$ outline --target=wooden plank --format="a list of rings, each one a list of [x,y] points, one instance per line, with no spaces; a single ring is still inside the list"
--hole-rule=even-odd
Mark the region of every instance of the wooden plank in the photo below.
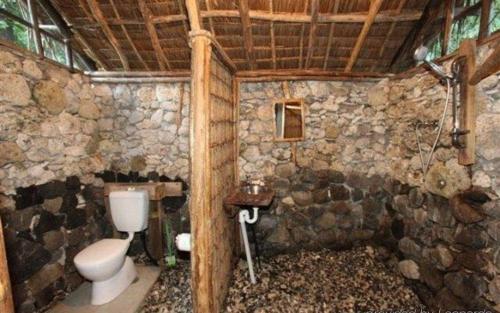
[[[294,70],[267,70],[245,71],[238,71],[235,76],[241,81],[268,81],[277,80],[281,81],[286,80],[342,80],[346,81],[363,80],[378,80],[393,76],[393,74],[389,74],[369,72],[350,72],[348,73],[341,71],[305,70],[292,69]]]
[[[138,50],[136,45],[134,43],[128,31],[127,30],[126,25],[122,24],[120,26],[128,42],[132,48],[135,54],[139,60],[146,70],[151,70],[147,63],[144,60],[142,56]],[[112,0],[109,0],[114,13],[117,17],[117,18],[121,19],[121,17],[119,12],[114,2],[116,1]]]
[[[476,45],[475,40],[469,39],[462,41],[459,48],[459,55],[465,56],[466,60],[465,77],[462,77],[462,81],[460,85],[461,97],[460,95],[461,105],[461,116],[458,116],[461,120],[460,128],[470,131],[464,137],[465,148],[458,151],[458,163],[462,165],[472,165],[475,161],[475,152],[476,108],[476,98],[475,85],[470,84],[469,81],[470,76],[474,73],[476,64]]]
[[[128,61],[119,42],[115,36],[113,32],[107,23],[105,18],[96,0],[87,0],[87,3],[95,20],[97,21],[106,37],[119,57],[121,62],[124,69],[128,71],[130,69]]]
[[[270,23],[270,29],[271,47],[272,59],[273,69],[276,69],[276,47],[275,38],[274,23],[272,20]],[[273,7],[274,5],[273,0],[270,0],[269,9],[271,14],[272,14],[274,10]]]
[[[308,45],[305,66],[306,70],[310,66],[311,58],[313,55],[314,50],[313,49],[313,45],[316,39],[316,35],[317,25],[319,14],[319,0],[312,0],[311,3],[311,21],[309,34],[308,41]]]
[[[239,3],[238,7],[242,26],[242,30],[245,48],[247,55],[250,69],[252,70],[256,68],[256,60],[253,41],[252,34],[252,28],[251,30],[252,25],[249,14],[249,9],[248,0],[239,0],[238,3]]]
[[[445,14],[444,12],[445,18],[443,22],[443,27],[444,31],[443,31],[441,56],[443,56],[447,54],[448,53],[448,49],[451,31],[452,23],[453,23],[454,9],[455,1],[453,0],[446,0],[444,8],[445,12]]]
[[[0,312],[5,313],[14,313],[14,305],[12,295],[12,291],[11,287],[7,261],[7,257],[5,247],[5,241],[3,233],[3,228],[1,218],[0,219]]]
[[[150,9],[146,6],[145,0],[138,0],[139,9],[145,22],[146,27],[154,49],[157,61],[159,65],[160,70],[164,71],[166,68],[171,69],[169,62],[164,53],[161,47],[158,36],[154,24],[149,20],[152,15]]]
[[[478,39],[481,40],[489,36],[489,27],[491,8],[491,0],[482,0],[481,13],[479,35]]]
[[[274,197],[275,193],[273,190],[264,191],[256,195],[246,193],[242,192],[237,189],[231,193],[225,198],[224,203],[228,205],[241,206],[251,206],[266,207],[270,205]]]
[[[360,34],[357,40],[350,58],[345,68],[345,72],[351,72],[358,58],[359,54],[368,34],[378,12],[384,0],[372,0],[370,7],[369,12]]]
[[[331,23],[329,31],[327,46],[323,63],[323,70],[327,70],[328,63],[330,56],[330,52],[333,40],[333,35],[335,28],[335,23]],[[339,1],[334,1],[333,14],[337,14],[339,6]]]
[[[470,85],[475,85],[485,78],[496,73],[500,70],[500,44],[495,49],[490,55],[475,71],[469,81]]]
[[[302,69],[303,67],[303,50],[304,41],[305,25],[306,24],[302,23],[301,28],[300,38],[299,47],[299,69]],[[309,0],[305,0],[304,3],[304,15],[307,11],[308,5],[309,4]]]

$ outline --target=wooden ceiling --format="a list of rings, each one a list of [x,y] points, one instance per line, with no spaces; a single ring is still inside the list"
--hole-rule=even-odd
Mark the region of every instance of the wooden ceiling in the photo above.
[[[200,0],[199,5],[204,28],[214,35],[216,45],[231,61],[238,71],[267,71],[314,70],[349,73],[387,73],[392,60],[408,34],[420,19],[429,0],[218,0]],[[104,70],[123,71],[185,71],[190,69],[190,49],[188,45],[189,22],[184,0],[50,0],[77,34],[76,38],[86,47],[87,52]]]

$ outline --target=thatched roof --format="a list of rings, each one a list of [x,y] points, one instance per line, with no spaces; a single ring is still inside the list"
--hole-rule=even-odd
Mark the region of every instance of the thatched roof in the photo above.
[[[310,69],[345,72],[388,72],[390,64],[408,34],[421,17],[429,0],[212,0],[200,0],[199,5],[205,29],[213,33],[216,40],[239,71],[257,70]],[[107,70],[157,71],[161,70],[184,71],[190,69],[190,50],[188,44],[189,25],[184,0],[50,0],[54,6],[78,34],[77,38],[83,41],[90,55]]]

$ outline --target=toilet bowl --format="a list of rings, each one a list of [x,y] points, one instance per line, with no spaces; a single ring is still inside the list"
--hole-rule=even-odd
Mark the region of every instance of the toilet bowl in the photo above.
[[[135,232],[141,231],[147,228],[147,224],[149,208],[148,194],[144,191],[138,191],[132,190],[128,191],[111,192],[109,196],[111,213],[114,225],[116,226],[117,230],[128,233],[128,239],[103,239],[90,245],[78,253],[74,259],[74,263],[79,273],[85,278],[92,282],[91,304],[96,305],[101,305],[110,302],[123,292],[134,281],[137,276],[137,272],[131,258],[125,255],[133,238]]]

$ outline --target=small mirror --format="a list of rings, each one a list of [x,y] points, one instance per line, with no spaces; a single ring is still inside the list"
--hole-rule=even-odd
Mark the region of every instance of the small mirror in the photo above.
[[[275,140],[280,141],[299,141],[304,139],[304,114],[303,101],[299,99],[285,99],[274,102],[274,112]]]

